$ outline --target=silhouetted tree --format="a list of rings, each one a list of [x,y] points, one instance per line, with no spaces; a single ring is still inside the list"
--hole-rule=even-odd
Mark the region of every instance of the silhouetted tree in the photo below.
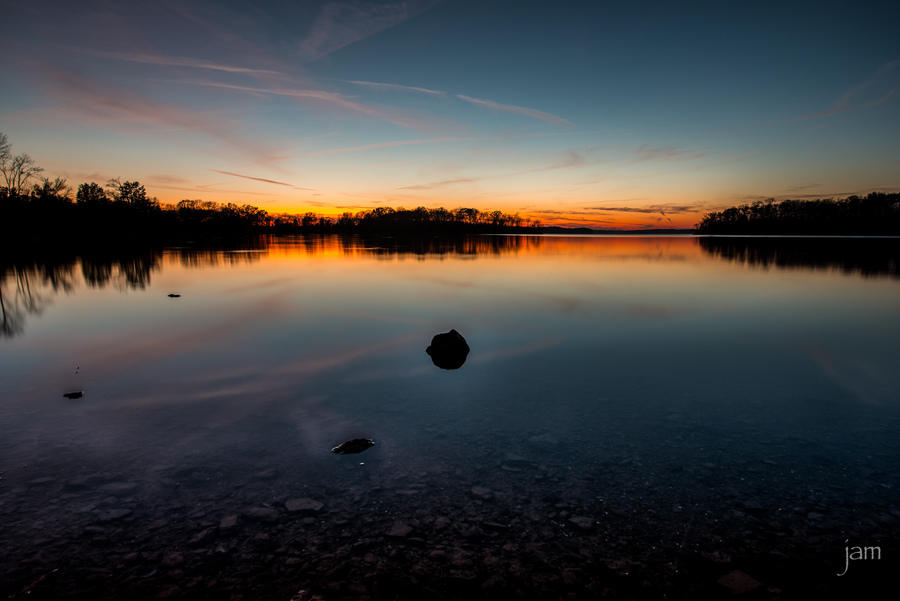
[[[318,219],[316,215],[311,212],[306,212],[302,217],[301,223],[301,227],[306,228],[310,228],[317,223]]]
[[[101,186],[94,182],[89,183],[82,183],[79,187],[76,196],[77,203],[92,206],[101,205],[108,202],[108,198],[105,192]]]
[[[113,198],[116,202],[126,203],[138,208],[144,209],[157,207],[159,206],[157,201],[148,197],[144,186],[137,181],[128,181],[120,182],[118,179],[110,180],[110,184],[114,187]]]
[[[43,171],[43,168],[37,166],[32,158],[27,154],[12,155],[7,148],[7,157],[0,159],[0,173],[3,177],[6,191],[10,197],[14,197],[20,194],[26,189],[28,184],[32,178]]]
[[[64,202],[70,202],[70,188],[66,179],[58,177],[53,180],[46,178],[41,178],[41,183],[33,185],[32,195],[35,199],[46,203],[51,201]]]

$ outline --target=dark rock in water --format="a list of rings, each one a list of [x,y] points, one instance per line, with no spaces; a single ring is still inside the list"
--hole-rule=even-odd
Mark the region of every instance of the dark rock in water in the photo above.
[[[395,521],[390,529],[387,534],[389,537],[400,538],[405,537],[412,532],[412,528],[404,522],[400,521]]]
[[[97,518],[99,522],[111,522],[128,516],[132,514],[132,510],[123,508],[121,509],[114,509],[97,512]]]
[[[480,486],[475,486],[471,488],[471,493],[475,496],[481,499],[486,500],[493,498],[493,492],[488,488]]]
[[[435,335],[432,340],[431,344],[425,351],[430,355],[434,364],[443,369],[457,369],[462,366],[465,362],[470,349],[466,341],[462,335],[453,328],[449,332]]]
[[[291,498],[284,502],[286,509],[290,512],[319,512],[323,507],[323,503],[319,501],[309,498]]]
[[[361,438],[359,439],[353,439],[345,442],[333,448],[332,449],[332,453],[343,454],[350,454],[362,452],[375,445],[374,440]]]
[[[269,507],[253,507],[246,510],[243,515],[249,518],[260,521],[269,522],[273,522],[277,520],[279,516],[278,511]]]
[[[99,486],[98,490],[114,496],[125,496],[138,490],[139,486],[137,483],[131,482],[113,482]]]
[[[219,527],[221,529],[227,529],[232,528],[237,525],[239,516],[232,514],[224,517],[220,520]]]
[[[182,296],[179,294],[175,293],[172,293],[168,294],[169,299],[170,298],[179,298]]]
[[[718,579],[717,583],[724,587],[734,594],[742,594],[753,590],[761,586],[761,583],[749,575],[739,570],[735,570]]]
[[[585,516],[574,516],[569,519],[569,522],[579,528],[579,529],[587,531],[592,529],[594,525],[594,521],[592,518]]]
[[[64,397],[70,399],[78,399],[83,397],[85,392],[81,391],[74,391],[72,392],[68,392],[63,394]]]

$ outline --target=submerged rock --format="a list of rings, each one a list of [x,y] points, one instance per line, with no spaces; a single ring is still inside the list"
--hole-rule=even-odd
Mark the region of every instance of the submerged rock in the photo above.
[[[352,439],[332,448],[332,453],[341,454],[350,454],[362,452],[375,445],[374,441],[370,439],[358,438],[360,439]]]
[[[114,496],[124,496],[135,492],[139,487],[138,483],[130,482],[123,482],[113,482],[100,486],[98,490]]]
[[[273,522],[277,520],[279,516],[278,511],[269,507],[253,507],[246,510],[243,515],[249,518],[260,521],[269,522]]]
[[[594,525],[594,521],[592,518],[585,516],[574,516],[569,519],[569,522],[579,528],[579,529],[587,531],[592,529]]]
[[[434,364],[443,369],[457,369],[462,366],[465,362],[470,349],[466,341],[462,335],[453,328],[449,332],[435,335],[432,340],[431,345],[426,349],[426,353],[430,355]]]
[[[128,516],[132,514],[132,510],[123,508],[113,509],[97,512],[97,518],[99,522],[111,522]]]
[[[323,503],[319,501],[309,498],[292,498],[285,501],[285,507],[290,512],[319,512],[323,507]]]
[[[404,522],[400,521],[395,521],[390,529],[387,534],[389,537],[400,538],[405,537],[412,532],[412,528]]]
[[[480,486],[475,486],[471,488],[471,493],[475,496],[481,499],[486,500],[493,498],[493,492],[488,488]]]
[[[238,516],[233,514],[222,517],[220,521],[219,526],[220,529],[227,529],[232,528],[237,525],[238,521]]]
[[[761,583],[751,576],[739,570],[734,570],[718,579],[717,583],[724,587],[734,594],[742,594],[753,590],[761,586]]]
[[[71,391],[73,392],[68,392],[63,394],[64,397],[70,399],[78,399],[83,397],[85,392],[81,391]]]

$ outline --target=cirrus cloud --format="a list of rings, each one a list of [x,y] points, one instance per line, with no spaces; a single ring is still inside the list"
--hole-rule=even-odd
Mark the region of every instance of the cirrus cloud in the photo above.
[[[503,104],[490,100],[475,98],[457,93],[456,97],[466,102],[499,111],[517,114],[540,120],[557,125],[573,125],[571,122],[561,117],[535,109],[513,105]]]

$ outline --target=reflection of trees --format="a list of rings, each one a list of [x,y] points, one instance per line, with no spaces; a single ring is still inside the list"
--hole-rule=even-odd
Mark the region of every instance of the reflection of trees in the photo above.
[[[349,256],[373,256],[380,258],[407,256],[422,260],[431,257],[441,258],[451,255],[473,258],[479,255],[500,255],[537,247],[542,244],[543,238],[532,236],[396,237],[373,237],[322,235],[281,238],[264,237],[242,242],[240,248],[214,247],[193,247],[164,250],[159,248],[88,249],[80,253],[68,252],[62,249],[49,249],[39,256],[29,255],[0,255],[0,335],[10,337],[22,333],[26,315],[38,315],[49,305],[56,294],[75,291],[80,283],[77,277],[80,267],[81,281],[90,288],[146,289],[150,284],[153,273],[160,271],[165,254],[172,255],[186,268],[201,268],[257,262],[273,243],[285,244],[313,256],[321,256],[336,252]]]
[[[98,251],[94,249],[78,254],[52,250],[37,256],[5,256],[0,261],[0,337],[11,337],[23,333],[26,315],[40,315],[57,293],[74,291],[78,288],[77,275],[79,265],[83,283],[92,288],[144,289],[151,284],[151,275],[161,268],[163,253],[162,249],[131,249]],[[260,253],[249,250],[260,245],[253,243],[236,251],[188,248],[172,250],[183,265],[199,268],[218,265],[223,262],[233,264],[259,260]]]
[[[865,276],[879,276],[900,277],[900,240],[881,238],[756,238],[700,237],[699,244],[704,251],[716,257],[742,264],[762,267],[824,269],[837,269],[847,273],[856,273]]]
[[[136,289],[143,289],[149,284],[151,271],[158,269],[159,256],[135,256],[118,262],[118,271],[122,280],[127,288]]]
[[[112,262],[88,261],[82,260],[82,277],[89,287],[96,288],[105,286],[112,276],[113,267]]]
[[[162,253],[157,250],[148,250],[144,251],[135,251],[119,254],[100,254],[94,253],[83,255],[80,259],[82,277],[88,286],[94,288],[103,288],[111,283],[121,289],[144,289],[150,282],[152,272],[159,269],[159,265]]]
[[[0,336],[9,337],[15,336],[23,331],[26,314],[40,314],[51,301],[47,290],[55,292],[72,290],[74,286],[72,279],[72,264],[33,264],[23,266],[15,265],[8,268],[0,267]]]
[[[322,254],[337,245],[337,249],[346,256],[359,255],[370,255],[388,257],[411,255],[421,258],[429,256],[459,255],[466,256],[512,254],[526,249],[535,248],[541,245],[543,238],[538,236],[477,235],[469,236],[397,237],[341,236],[303,236],[301,242],[309,255]]]
[[[221,264],[234,265],[259,261],[270,241],[270,237],[259,237],[244,242],[240,248],[206,247],[202,248],[181,248],[173,250],[181,264],[187,267],[206,267],[217,266]]]

